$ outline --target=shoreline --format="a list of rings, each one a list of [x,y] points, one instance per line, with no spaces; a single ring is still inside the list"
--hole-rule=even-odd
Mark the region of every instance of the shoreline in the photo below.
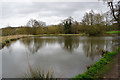
[[[21,38],[30,37],[32,35],[12,35],[10,36],[4,36],[0,37],[1,41],[0,42],[0,49],[1,49],[7,44],[13,41],[15,41]]]
[[[84,36],[81,34],[43,34],[39,35],[15,35],[5,36],[1,36],[0,39],[1,39],[0,42],[0,49],[2,49],[5,45],[9,43],[17,40],[23,38],[31,37],[35,37],[48,36]]]
[[[105,79],[104,76],[105,75],[111,70],[115,63],[115,60],[114,59],[117,54],[119,54],[120,50],[120,46],[118,46],[115,51],[104,53],[106,54],[102,57],[104,58],[102,58],[97,62],[92,65],[89,69],[82,74],[79,74],[72,79],[82,79],[80,80],[89,79],[99,78],[97,79],[101,78]]]
[[[85,36],[89,37],[89,35],[85,34],[42,34],[38,35],[16,35],[4,36],[0,36],[0,49],[1,49],[8,43],[9,43],[13,41],[15,41],[22,38],[31,37],[36,37],[49,36]],[[102,35],[98,35],[98,37],[103,36],[118,36],[118,34],[106,34]],[[95,37],[97,37],[96,35]]]

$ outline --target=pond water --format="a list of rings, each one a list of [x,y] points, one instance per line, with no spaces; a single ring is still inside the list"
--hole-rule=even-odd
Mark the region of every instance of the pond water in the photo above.
[[[75,36],[52,36],[47,37],[34,37],[24,38],[13,42],[7,45],[2,49],[0,51],[2,51],[2,77],[5,78],[20,78],[24,76],[26,74],[24,73],[29,73],[31,67],[34,69],[44,71],[45,73],[49,70],[52,72],[54,72],[53,76],[56,78],[69,78],[74,77],[79,74],[81,74],[87,70],[87,66],[90,66],[101,58],[102,58],[101,52],[104,50],[111,51],[115,49],[116,44],[118,44],[118,37],[93,37]]]

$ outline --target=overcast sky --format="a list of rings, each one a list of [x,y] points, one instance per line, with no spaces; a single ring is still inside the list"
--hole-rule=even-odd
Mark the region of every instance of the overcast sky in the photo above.
[[[88,0],[86,0],[83,2],[82,2],[79,0],[69,0],[69,2],[64,2],[61,0],[63,2],[58,2],[58,0],[51,0],[48,2],[41,2],[37,0],[20,0],[17,2],[14,0],[10,1],[12,0],[5,1],[7,0],[1,0],[0,9],[0,28],[5,27],[9,25],[10,26],[15,27],[19,26],[24,25],[28,22],[28,20],[32,19],[36,19],[41,21],[46,22],[47,25],[56,24],[60,23],[61,21],[62,20],[70,16],[71,16],[75,19],[73,20],[81,21],[82,17],[84,16],[85,12],[89,12],[91,9],[95,11],[96,12],[103,13],[109,10],[109,9],[105,3],[96,1],[94,0],[88,2]],[[44,0],[40,0],[42,1]],[[64,0],[66,1],[68,0]],[[72,2],[73,1],[75,2]]]

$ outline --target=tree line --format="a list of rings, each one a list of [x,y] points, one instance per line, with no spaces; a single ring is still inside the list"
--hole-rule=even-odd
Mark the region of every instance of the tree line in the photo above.
[[[104,33],[106,31],[115,30],[119,30],[120,22],[120,1],[119,1],[114,5],[113,6],[113,2],[108,2],[108,7],[109,5],[110,9],[108,12],[102,14],[98,13],[96,13],[92,10],[84,15],[82,21],[80,22],[74,20],[71,16],[64,20],[62,20],[62,22],[57,25],[52,25],[46,26],[45,22],[39,21],[40,20],[30,19],[25,26],[17,27],[11,27],[9,26],[5,28],[2,28],[2,36],[15,35],[23,34],[24,35],[31,35],[48,34],[87,34],[92,36],[95,35],[100,35]]]

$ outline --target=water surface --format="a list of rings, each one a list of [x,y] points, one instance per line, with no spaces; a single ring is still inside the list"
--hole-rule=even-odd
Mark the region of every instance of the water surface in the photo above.
[[[48,70],[53,71],[54,71],[54,77],[61,78],[70,78],[75,76],[79,74],[81,74],[87,70],[87,66],[91,65],[97,61],[101,58],[102,58],[101,54],[102,50],[112,51],[118,43],[118,37],[89,37],[71,36],[64,36],[66,37],[58,36],[49,37],[51,36],[47,37],[36,37],[24,38],[11,43],[7,45],[1,50],[2,52],[2,77],[5,78],[18,78],[23,77],[26,72],[29,72],[30,68],[30,66],[35,69],[38,69],[42,71],[47,72]]]

